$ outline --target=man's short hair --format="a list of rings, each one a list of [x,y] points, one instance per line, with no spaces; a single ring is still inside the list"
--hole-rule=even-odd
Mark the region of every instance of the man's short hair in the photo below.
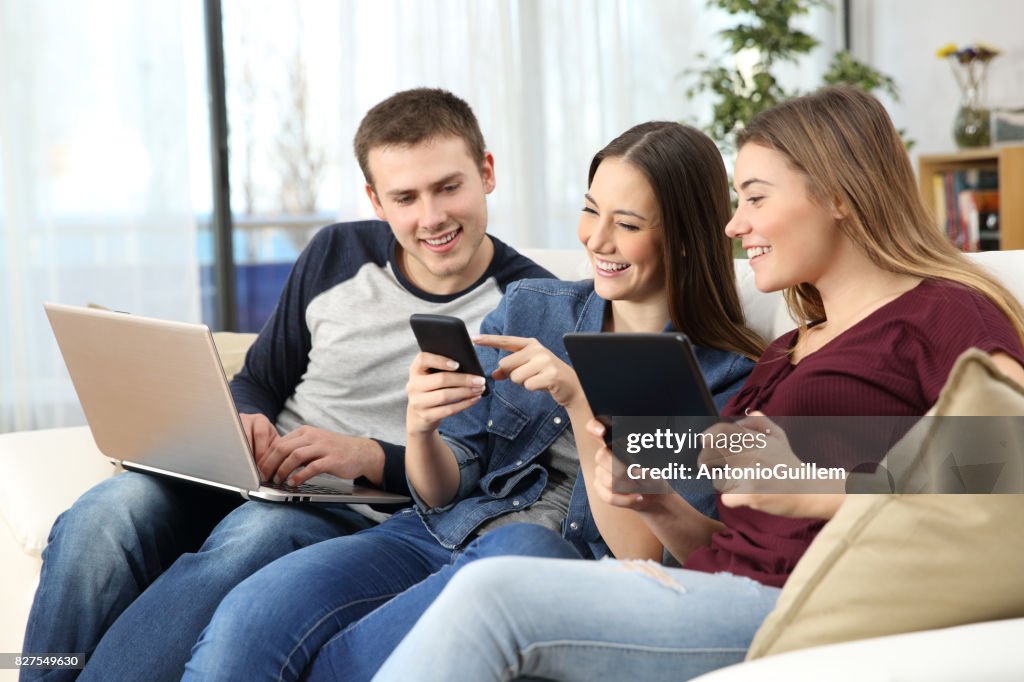
[[[458,137],[464,141],[471,156],[482,166],[484,162],[486,150],[484,139],[473,111],[465,101],[446,90],[430,88],[417,88],[396,93],[371,108],[361,122],[354,139],[354,147],[357,160],[367,182],[372,186],[373,182],[368,165],[368,156],[372,149],[384,146],[410,146],[434,138],[448,136]]]

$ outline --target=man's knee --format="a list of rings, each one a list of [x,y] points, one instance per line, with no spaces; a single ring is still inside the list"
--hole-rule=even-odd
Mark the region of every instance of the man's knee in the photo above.
[[[528,523],[518,523],[498,528],[485,534],[475,541],[467,551],[468,558],[480,558],[500,556],[525,556],[559,558],[579,558],[578,552],[557,533],[545,527]]]
[[[110,478],[95,486],[81,496],[72,506],[58,517],[52,528],[49,541],[78,542],[86,547],[101,543],[121,544],[136,536],[155,519],[166,519],[173,511],[172,493],[168,489],[166,483],[154,477],[128,472]]]
[[[282,598],[287,587],[281,580],[281,574],[261,569],[239,580],[221,599],[208,626],[200,639],[208,641],[229,642],[239,642],[267,628],[274,628],[276,623],[292,622],[296,614],[304,615],[310,603],[315,603],[316,595],[305,594],[291,599]]]
[[[370,523],[351,529],[347,518],[336,518],[310,506],[298,506],[257,502],[247,502],[228,514],[212,531],[201,549],[200,553],[215,553],[238,557],[255,557],[265,555],[269,560],[315,543],[341,536],[370,525]],[[352,516],[360,518],[355,512],[351,512]]]
[[[244,592],[244,582],[223,598],[210,621],[200,635],[191,650],[192,659],[187,665],[194,674],[197,666],[203,669],[219,661],[231,661],[238,651],[244,650],[254,644],[246,639],[252,634],[247,626],[252,620],[252,614],[247,612],[245,603],[249,596]]]

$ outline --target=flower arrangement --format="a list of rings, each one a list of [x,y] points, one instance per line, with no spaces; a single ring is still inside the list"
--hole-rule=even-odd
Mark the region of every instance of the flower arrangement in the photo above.
[[[1000,54],[999,50],[983,44],[969,45],[959,48],[955,44],[951,43],[940,48],[936,53],[939,58],[949,58],[953,72],[962,91],[966,92],[972,90],[979,92],[984,81],[988,65],[991,60]]]
[[[985,146],[989,144],[989,112],[982,104],[984,86],[989,62],[1000,54],[999,50],[981,43],[959,47],[951,43],[938,49],[936,54],[939,58],[948,59],[961,92],[961,102],[954,125],[954,137],[959,147],[970,147]]]

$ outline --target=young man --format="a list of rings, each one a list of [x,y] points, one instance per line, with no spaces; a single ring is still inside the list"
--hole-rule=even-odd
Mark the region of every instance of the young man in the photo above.
[[[393,492],[408,493],[403,456],[407,366],[418,350],[406,320],[415,311],[459,316],[474,330],[499,300],[506,285],[521,278],[551,275],[487,233],[486,197],[495,187],[494,165],[469,105],[443,90],[419,89],[398,93],[370,109],[355,136],[355,150],[378,221],[333,225],[321,230],[300,255],[271,318],[255,342],[231,388],[263,478],[297,484],[320,472],[365,481]],[[77,652],[87,654],[82,679],[179,679],[193,644],[225,594],[254,571],[293,550],[370,527],[382,516],[367,508],[340,505],[298,506],[241,501],[224,493],[142,474],[126,473],[107,480],[86,493],[54,524],[26,633],[24,652]],[[24,670],[21,679],[72,679],[79,671]]]

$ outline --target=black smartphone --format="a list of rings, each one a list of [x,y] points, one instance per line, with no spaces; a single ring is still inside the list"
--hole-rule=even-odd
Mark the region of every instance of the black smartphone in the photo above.
[[[431,314],[413,314],[410,318],[410,324],[419,346],[422,351],[443,356],[460,363],[457,372],[478,375],[487,379],[465,325],[463,321],[457,317]],[[487,395],[490,387],[486,384],[482,395]]]

